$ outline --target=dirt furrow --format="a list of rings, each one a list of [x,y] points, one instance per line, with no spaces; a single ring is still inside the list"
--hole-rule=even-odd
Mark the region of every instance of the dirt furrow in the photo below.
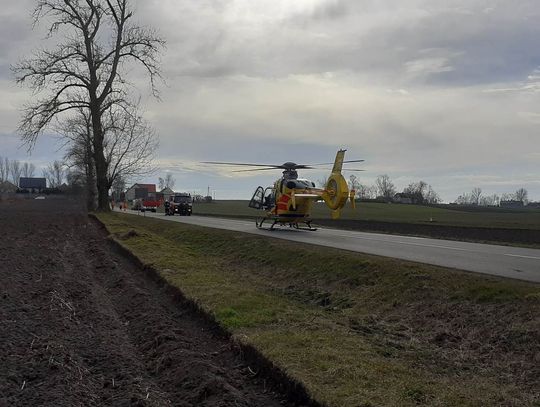
[[[264,381],[256,378],[227,340],[223,338],[207,323],[167,295],[139,269],[109,246],[101,230],[87,218],[78,204],[64,200],[28,201],[0,205],[0,227],[5,238],[0,247],[0,363],[0,405],[91,406],[96,405],[131,406],[137,405],[166,406],[274,406],[287,405],[283,397],[266,388]]]

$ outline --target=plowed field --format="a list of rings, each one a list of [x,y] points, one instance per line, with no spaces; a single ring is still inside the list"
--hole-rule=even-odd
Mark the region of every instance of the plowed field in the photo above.
[[[269,389],[263,379],[254,376],[255,368],[248,367],[228,340],[189,308],[165,292],[141,270],[110,246],[103,233],[78,204],[62,199],[0,203],[0,367],[0,406],[240,406],[274,406],[289,405],[282,396]]]

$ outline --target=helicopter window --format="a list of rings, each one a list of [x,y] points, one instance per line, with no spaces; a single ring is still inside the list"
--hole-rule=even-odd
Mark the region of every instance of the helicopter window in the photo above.
[[[264,205],[264,206],[269,207],[273,206],[275,203],[275,196],[273,188],[268,188],[265,190]]]

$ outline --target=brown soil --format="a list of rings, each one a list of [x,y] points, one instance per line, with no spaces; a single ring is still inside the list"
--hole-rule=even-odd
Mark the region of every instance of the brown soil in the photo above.
[[[263,378],[255,375],[256,368],[245,363],[233,344],[221,335],[215,327],[193,312],[192,308],[174,299],[140,269],[109,245],[103,233],[76,202],[59,199],[27,200],[0,204],[0,230],[3,238],[0,247],[0,389],[0,406],[273,406],[292,405],[284,396],[272,390]]]

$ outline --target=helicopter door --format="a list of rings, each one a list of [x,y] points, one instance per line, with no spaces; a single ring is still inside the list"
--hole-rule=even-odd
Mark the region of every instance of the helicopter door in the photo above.
[[[275,206],[275,198],[274,187],[267,187],[264,192],[264,207],[267,211],[268,210]]]
[[[264,191],[263,187],[259,186],[255,191],[248,205],[249,207],[257,209],[262,209],[264,201]]]

